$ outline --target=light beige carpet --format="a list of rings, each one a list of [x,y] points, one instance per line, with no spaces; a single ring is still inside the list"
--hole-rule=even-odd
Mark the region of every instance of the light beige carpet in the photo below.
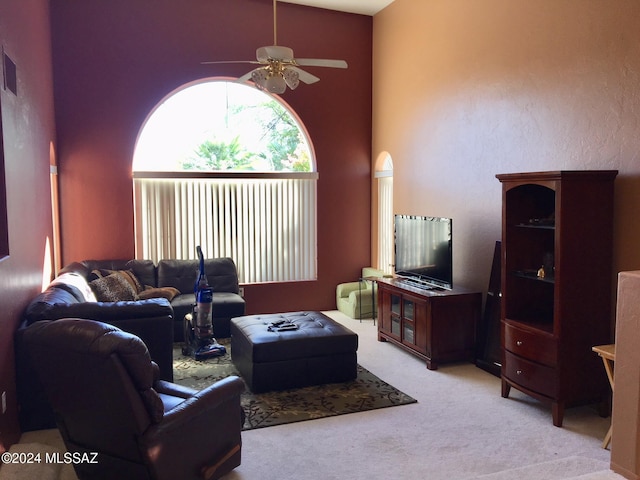
[[[55,446],[49,445],[42,443],[22,443],[11,446],[10,450],[2,454],[2,462],[0,462],[0,480],[59,480],[63,465],[60,460],[65,450],[63,445]],[[54,443],[62,443],[56,438]]]
[[[581,456],[573,456],[551,461],[527,466],[506,471],[485,475],[479,476],[472,480],[510,480],[514,479],[523,480],[565,480],[569,479],[573,480],[578,479],[604,480],[611,479],[613,480],[622,478],[609,470],[609,464],[605,461],[590,458]]]
[[[380,408],[386,408],[414,403],[414,399],[400,391],[362,367],[358,364],[356,380],[339,383],[326,384],[294,389],[256,394],[247,389],[242,393],[241,403],[246,415],[243,430],[269,427],[293,422],[314,420],[330,416],[349,414]],[[220,344],[224,345],[227,351],[223,356],[197,361],[191,357],[182,355],[180,344],[176,344],[173,354],[174,362],[174,383],[200,390],[230,375],[241,376],[231,359],[231,348],[229,339],[220,339]]]
[[[600,447],[611,419],[599,417],[593,406],[566,410],[563,429],[552,426],[550,408],[516,391],[507,400],[500,397],[500,380],[471,364],[444,365],[436,371],[427,370],[424,362],[392,345],[378,342],[376,332],[371,320],[360,322],[334,311],[326,313],[359,334],[358,362],[367,369],[417,400],[414,404],[247,431],[243,432],[242,465],[226,476],[226,480],[482,480],[625,480],[609,470],[610,452]],[[52,431],[25,433],[23,442],[38,442]]]

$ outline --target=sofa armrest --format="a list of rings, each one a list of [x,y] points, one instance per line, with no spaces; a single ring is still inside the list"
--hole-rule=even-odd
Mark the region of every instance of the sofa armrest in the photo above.
[[[231,399],[237,397],[239,406],[239,398],[241,394],[245,389],[244,381],[240,377],[234,376],[229,376],[199,391],[190,398],[179,404],[164,415],[163,419],[156,427],[156,434],[161,434],[170,430],[182,428],[186,423],[191,422],[198,416],[206,416],[208,411],[210,412]],[[158,388],[163,389],[159,385]]]
[[[110,323],[114,320],[130,318],[137,318],[167,316],[173,316],[173,311],[169,302],[163,298],[153,298],[147,300],[112,302],[92,302],[70,303],[43,304],[36,310],[31,308],[27,319],[29,324],[41,320],[54,320],[64,318],[79,318],[95,320]]]
[[[99,321],[113,325],[142,339],[148,348],[152,359],[158,363],[161,373],[161,378],[171,381],[173,377],[172,369],[173,331],[173,309],[169,301],[163,298],[153,298],[145,300],[110,302],[80,302],[72,299],[69,293],[59,288],[49,288],[29,304],[25,312],[25,326],[41,320],[56,320],[64,318],[78,318]]]
[[[182,398],[186,399],[191,397],[197,394],[199,391],[189,387],[184,386],[174,383],[162,380],[159,380],[154,383],[154,387],[156,391],[160,394],[164,394]]]
[[[373,293],[371,289],[366,290],[362,288],[362,291],[355,290],[350,293],[348,298],[352,303],[356,305],[362,302],[364,304],[371,304],[373,297]]]
[[[348,297],[352,292],[366,289],[366,282],[348,282],[337,285],[336,290],[336,294],[337,298],[344,298]]]
[[[240,396],[245,387],[244,383],[239,377],[230,376],[215,383],[182,402],[165,414],[160,422],[149,427],[142,439],[149,455],[149,463],[159,479],[174,479],[183,476],[182,465],[200,465],[204,467],[224,460],[220,470],[225,470],[226,461],[239,463],[241,436],[242,407],[240,405]],[[180,452],[180,461],[173,455],[152,455],[160,450],[170,452]],[[234,459],[228,457],[229,452],[235,450]]]

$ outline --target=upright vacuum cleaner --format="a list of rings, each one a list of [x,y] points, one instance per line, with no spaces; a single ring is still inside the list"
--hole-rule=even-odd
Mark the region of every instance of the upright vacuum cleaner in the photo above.
[[[204,267],[204,257],[200,246],[197,246],[197,252],[199,259],[199,269],[197,278],[194,287],[194,292],[196,301],[193,307],[192,313],[186,315],[184,321],[184,345],[182,350],[184,355],[192,355],[197,360],[220,356],[226,354],[226,348],[218,343],[214,337],[212,318],[212,303],[213,289],[209,286]]]

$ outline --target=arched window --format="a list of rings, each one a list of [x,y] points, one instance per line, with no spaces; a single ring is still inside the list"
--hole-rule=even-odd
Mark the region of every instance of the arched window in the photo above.
[[[303,126],[291,109],[278,98],[248,86],[225,80],[209,80],[181,88],[162,101],[149,116],[139,135],[133,160],[136,240],[136,257],[156,260],[164,258],[196,258],[195,246],[200,245],[207,257],[231,257],[237,263],[241,283],[310,280],[316,279],[316,174],[313,149]]]
[[[378,268],[382,270],[385,274],[389,274],[393,273],[394,256],[394,232],[393,199],[393,164],[392,159],[389,153],[383,152],[378,157],[376,164],[375,178],[377,179],[378,187]]]

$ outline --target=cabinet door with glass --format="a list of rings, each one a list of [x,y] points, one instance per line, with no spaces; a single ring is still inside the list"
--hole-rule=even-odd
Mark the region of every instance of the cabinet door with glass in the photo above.
[[[415,304],[413,301],[403,297],[402,302],[402,309],[403,313],[402,320],[402,337],[404,344],[415,345]]]
[[[402,310],[401,295],[393,293],[387,290],[379,291],[379,330],[399,341],[401,340],[402,330],[401,324]]]
[[[426,353],[427,336],[426,332],[428,323],[428,309],[428,303],[423,299],[409,295],[401,295],[401,340],[404,345],[412,349],[424,354]]]
[[[391,334],[401,339],[402,333],[402,325],[403,305],[402,298],[400,295],[392,294],[390,295],[391,305],[391,328],[390,330]]]
[[[425,335],[426,328],[417,320],[424,317],[427,309],[425,301],[413,296],[403,294],[384,290],[380,294],[380,300],[382,307],[380,311],[380,329],[405,345],[415,350],[422,351],[427,350],[423,347],[419,347],[419,338],[425,339]]]

